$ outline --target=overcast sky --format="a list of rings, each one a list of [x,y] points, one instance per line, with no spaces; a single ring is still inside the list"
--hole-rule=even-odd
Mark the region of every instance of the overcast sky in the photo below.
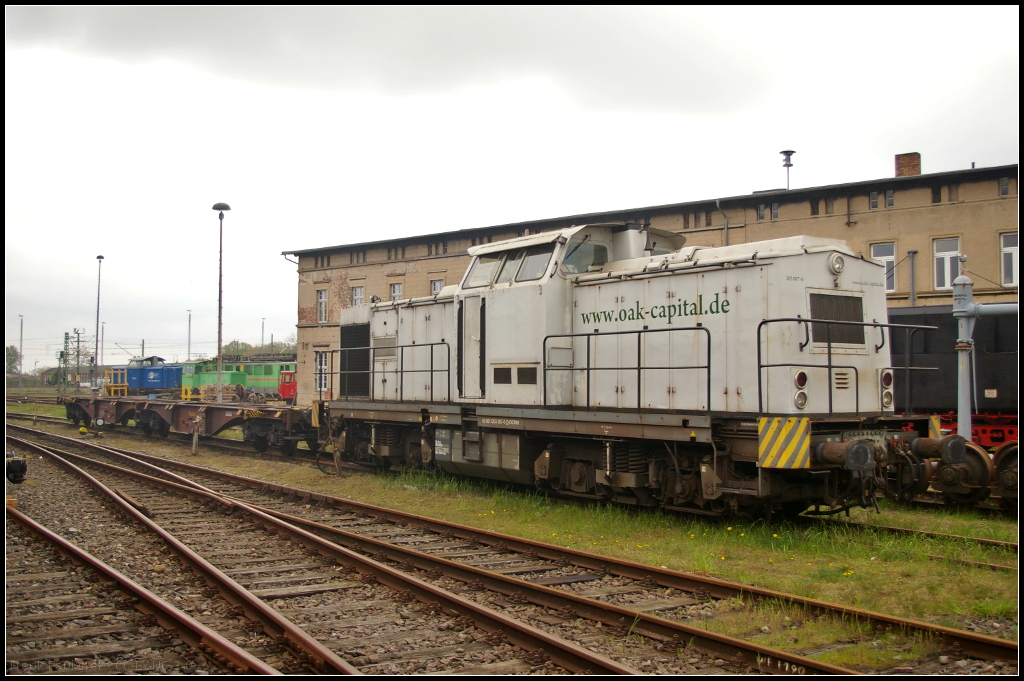
[[[124,362],[146,338],[146,352],[185,360],[188,310],[193,310],[192,351],[216,354],[217,218],[211,204],[227,201],[234,209],[225,218],[225,338],[259,343],[263,317],[268,341],[293,334],[296,320],[296,269],[280,252],[597,211],[727,196],[786,185],[779,150],[794,149],[793,188],[893,176],[893,155],[918,150],[925,173],[1019,162],[1019,11],[1017,7],[936,7],[707,9],[563,8],[7,8],[5,70],[6,344],[18,344],[19,313],[25,320],[25,370],[54,364],[65,331],[81,328],[91,344],[96,320],[97,254],[104,254],[101,319],[106,322],[105,362]]]

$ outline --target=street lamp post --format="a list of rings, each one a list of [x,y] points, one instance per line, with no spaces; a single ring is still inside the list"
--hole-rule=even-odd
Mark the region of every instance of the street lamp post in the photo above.
[[[220,226],[219,235],[219,257],[218,280],[218,330],[217,353],[218,360],[217,377],[217,402],[223,402],[222,374],[223,369],[222,342],[223,283],[223,227],[224,211],[231,211],[230,205],[220,202],[213,205],[212,209],[219,212],[219,222]]]
[[[105,259],[103,255],[96,256],[98,264],[97,295],[96,322],[96,331],[93,363],[94,369],[90,382],[93,387],[97,387],[94,381],[95,377],[95,368],[98,368],[99,356],[100,324],[99,318],[100,316],[100,293],[101,275],[102,261]]]
[[[191,347],[191,310],[187,310],[188,314],[188,324],[187,347],[187,361],[190,361]]]

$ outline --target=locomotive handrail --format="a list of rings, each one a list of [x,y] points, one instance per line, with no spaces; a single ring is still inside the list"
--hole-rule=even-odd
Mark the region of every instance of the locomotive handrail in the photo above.
[[[450,344],[446,342],[420,343],[389,346],[370,346],[350,348],[341,348],[323,351],[328,357],[328,371],[315,371],[314,375],[319,399],[323,399],[325,377],[338,375],[340,383],[343,376],[343,394],[334,398],[347,400],[356,397],[370,401],[377,401],[374,395],[375,377],[379,374],[397,374],[399,383],[397,401],[404,401],[404,382],[405,374],[429,373],[430,379],[430,402],[435,402],[435,386],[434,375],[442,372],[445,376],[446,396],[440,401],[447,402],[451,400],[451,387],[450,383],[451,359]],[[430,360],[430,369],[404,369],[404,355],[407,348],[429,348]],[[363,375],[368,377],[367,396],[349,396],[349,376]],[[375,366],[378,351],[396,351],[397,368],[377,370]],[[369,356],[369,368],[364,370],[360,369],[350,369],[350,353],[357,351],[367,352]],[[442,368],[435,368],[435,346],[443,346],[445,350],[446,366]],[[334,359],[336,354],[344,353],[344,368],[334,372]]]
[[[547,378],[549,371],[567,371],[571,373],[577,371],[584,371],[586,375],[586,408],[590,409],[591,384],[590,377],[592,371],[637,371],[637,410],[642,409],[643,381],[643,372],[654,370],[690,370],[705,369],[707,378],[706,385],[706,412],[711,413],[711,335],[708,327],[698,326],[692,327],[675,327],[671,328],[568,334],[556,334],[545,336],[542,343],[543,363],[543,405],[548,406]],[[707,344],[707,363],[702,365],[658,366],[644,366],[642,340],[645,334],[682,331],[699,331],[705,333]],[[637,366],[591,367],[591,338],[602,336],[628,335],[637,334]],[[586,355],[586,367],[549,367],[548,348],[548,340],[563,338],[587,338]],[[566,349],[575,352],[575,346]]]
[[[903,368],[906,384],[906,413],[912,413],[909,371],[930,370],[925,367],[911,367],[913,335],[922,330],[933,330],[937,328],[933,326],[881,323],[876,321],[868,322],[861,322],[804,318],[799,316],[794,318],[777,318],[761,320],[757,328],[758,404],[758,413],[764,413],[764,369],[778,367],[825,368],[828,372],[828,413],[833,414],[833,395],[834,387],[832,378],[834,369],[853,369],[856,378],[855,405],[856,411],[860,412],[859,391],[859,370],[853,365],[834,365],[832,361],[833,353],[832,326],[836,325],[880,328],[882,335],[882,344],[874,346],[876,354],[885,344],[885,329],[904,329],[907,334],[907,347],[905,351],[906,364]],[[826,332],[827,363],[823,365],[814,365],[787,363],[766,364],[762,360],[762,329],[772,323],[800,323],[805,329],[805,341],[798,346],[801,353],[810,341],[810,328],[812,324],[823,324]]]

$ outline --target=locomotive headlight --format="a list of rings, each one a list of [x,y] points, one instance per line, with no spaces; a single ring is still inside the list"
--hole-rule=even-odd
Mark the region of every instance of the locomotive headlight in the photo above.
[[[801,390],[801,391],[796,392],[794,399],[795,406],[799,409],[805,409],[808,401],[807,393]]]
[[[795,372],[794,379],[795,384],[798,389],[802,390],[806,387],[808,380],[807,374],[802,370]]]
[[[891,370],[882,370],[880,379],[882,387],[887,389],[891,387],[893,382],[893,374]]]
[[[887,409],[892,407],[893,401],[893,393],[889,390],[883,390],[881,398],[883,408]]]
[[[828,262],[830,271],[834,274],[839,274],[843,272],[845,267],[845,261],[843,257],[837,253],[833,253],[829,258]]]

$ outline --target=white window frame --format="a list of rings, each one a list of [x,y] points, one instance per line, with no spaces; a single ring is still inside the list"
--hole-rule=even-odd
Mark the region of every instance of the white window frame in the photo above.
[[[869,209],[873,210],[878,208],[878,194],[880,194],[876,191],[874,192],[869,192]]]
[[[328,352],[314,351],[314,364],[315,368],[314,381],[317,391],[326,391],[328,388]]]
[[[316,303],[317,315],[317,323],[327,323],[328,319],[328,293],[326,289],[318,289],[316,292],[317,299]]]
[[[1001,281],[1004,286],[1011,287],[1018,287],[1019,283],[1019,257],[1018,253],[1019,243],[1019,233],[1016,232],[1000,234],[1000,241],[1001,251],[1000,255],[1001,269]],[[1006,237],[1012,237],[1015,245],[1009,246],[1006,245],[1007,241]],[[1007,269],[1007,261],[1009,261],[1010,267]]]
[[[435,295],[439,293],[444,287],[444,279],[435,279],[430,281],[430,285],[431,295]]]
[[[895,242],[882,242],[871,244],[871,258],[885,265],[885,279],[884,286],[887,293],[896,291],[896,283],[895,260],[896,246]],[[892,255],[882,255],[876,254],[876,247],[882,247],[887,246],[891,247]]]
[[[779,203],[771,203],[771,220],[775,220],[779,218]]]
[[[959,247],[960,243],[959,237],[946,237],[933,239],[934,285],[935,290],[952,290],[953,281],[960,273],[959,261],[960,251]],[[956,251],[938,251],[940,241],[956,240],[957,246]]]
[[[352,296],[352,307],[363,305],[365,300],[365,291],[364,286],[354,286],[351,288]]]
[[[894,190],[886,190],[885,195],[885,202],[886,208],[894,208]]]
[[[765,212],[766,204],[759,204],[757,207],[757,221],[765,221]]]
[[[390,300],[395,301],[402,299],[402,290],[403,288],[402,283],[392,283],[389,288],[390,292]]]

